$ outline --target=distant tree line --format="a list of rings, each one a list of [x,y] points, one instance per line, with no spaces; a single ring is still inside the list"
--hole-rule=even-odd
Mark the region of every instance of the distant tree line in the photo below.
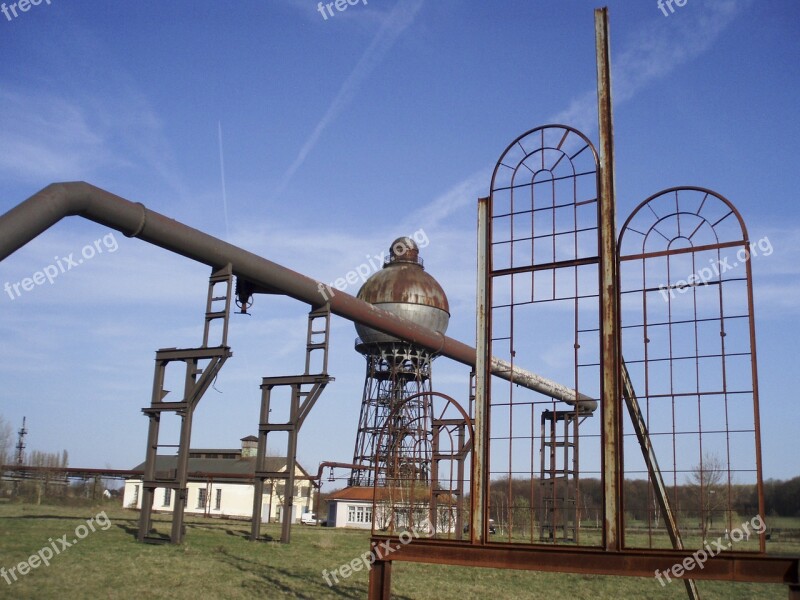
[[[71,495],[70,485],[65,475],[57,471],[69,466],[68,452],[64,450],[60,453],[51,453],[34,450],[23,455],[23,466],[29,466],[41,469],[34,477],[24,478],[13,472],[6,474],[0,472],[0,496],[11,496],[33,502],[40,503],[44,497],[65,497]],[[16,464],[16,457],[13,451],[13,430],[4,418],[0,415],[0,464]]]
[[[732,483],[728,488],[727,482],[716,476],[704,477],[701,487],[699,475],[690,476],[688,482],[681,485],[668,485],[667,490],[672,508],[683,519],[694,519],[703,530],[725,522],[729,500],[730,509],[737,517],[750,518],[758,514],[758,500],[756,485]],[[527,529],[531,518],[537,519],[537,509],[542,502],[542,490],[539,479],[494,479],[490,484],[490,516],[498,523],[505,523],[511,518],[515,528]],[[646,479],[629,479],[624,481],[624,508],[628,523],[632,525],[639,522],[646,526],[649,517],[656,527],[664,525],[651,483]],[[780,516],[795,517],[800,516],[800,476],[784,481],[770,479],[764,482],[765,516]],[[599,524],[602,520],[602,486],[599,478],[581,478],[579,484],[579,489],[577,501],[583,524],[595,521]]]
[[[0,464],[8,464],[11,460],[12,454],[11,452],[13,444],[13,430],[10,424],[6,422],[4,418],[0,414]]]
[[[765,503],[767,510],[767,515],[773,515],[795,517],[800,517],[800,476],[785,481],[770,479],[764,482],[764,489]]]

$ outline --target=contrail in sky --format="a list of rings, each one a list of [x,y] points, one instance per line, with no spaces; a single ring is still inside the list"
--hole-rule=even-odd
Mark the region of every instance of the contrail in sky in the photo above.
[[[227,198],[225,177],[224,162],[221,121],[218,121],[218,140],[221,176],[221,184],[223,204],[225,231],[226,241],[230,241],[228,219],[228,215]]]
[[[388,52],[405,29],[412,24],[416,15],[422,6],[424,0],[401,0],[390,13],[350,74],[340,88],[336,96],[286,172],[276,190],[275,195],[280,196],[285,190],[295,173],[299,169],[318,142],[321,135],[330,123],[335,120],[352,100],[356,92],[365,79],[381,61],[384,55]]]

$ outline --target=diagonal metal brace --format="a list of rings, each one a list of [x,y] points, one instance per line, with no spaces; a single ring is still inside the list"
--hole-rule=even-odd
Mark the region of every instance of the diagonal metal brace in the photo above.
[[[623,395],[648,471],[656,496],[657,501],[662,512],[667,529],[673,548],[680,550],[684,549],[682,538],[671,505],[664,481],[658,464],[657,459],[641,409],[625,362],[621,360],[622,387]],[[691,579],[685,578],[684,583],[690,600],[698,600],[699,596],[695,581]]]

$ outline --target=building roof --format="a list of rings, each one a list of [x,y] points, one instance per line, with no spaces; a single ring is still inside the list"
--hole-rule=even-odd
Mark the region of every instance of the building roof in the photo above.
[[[257,437],[253,435],[249,435],[249,436],[244,437],[239,441],[258,442],[258,438]]]
[[[193,458],[188,459],[188,473],[199,472],[221,474],[234,476],[239,475],[247,479],[252,478],[255,472],[255,466],[256,462],[254,458],[225,459]],[[157,474],[161,471],[169,471],[177,468],[177,456],[171,456],[157,455],[155,469]],[[265,457],[265,470],[270,471],[280,471],[285,470],[287,463],[287,457]],[[132,468],[136,471],[143,471],[145,467],[145,461]],[[300,464],[296,463],[297,468],[305,475],[309,475]],[[189,481],[198,481],[197,477],[189,477]],[[190,450],[191,454],[197,451]]]
[[[360,501],[373,502],[374,498],[374,487],[362,487],[352,486],[331,493],[328,500],[356,500]]]
[[[225,449],[203,448],[192,448],[190,451],[190,455],[198,458],[224,458],[228,459],[241,457],[242,451],[241,449]],[[202,457],[196,455],[207,455]]]
[[[347,500],[351,501],[374,502],[374,497],[375,488],[371,487],[362,487],[352,486],[336,491],[332,492],[328,499],[330,501]],[[414,490],[414,503],[427,502],[430,496],[430,488],[420,487]],[[391,501],[391,488],[383,487],[379,487],[377,496],[379,501]],[[409,491],[395,488],[396,492],[395,502],[403,503],[403,498],[407,499]],[[441,503],[455,503],[455,498],[449,494],[445,495],[441,494],[437,500]]]

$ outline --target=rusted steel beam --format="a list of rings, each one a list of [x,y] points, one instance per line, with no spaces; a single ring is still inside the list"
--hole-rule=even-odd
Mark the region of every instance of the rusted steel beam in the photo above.
[[[283,294],[316,307],[328,304],[334,314],[416,344],[468,366],[475,367],[476,350],[461,342],[397,316],[343,292],[332,290],[322,283],[148,209],[143,204],[132,202],[84,182],[52,183],[0,217],[0,261],[5,258],[67,216],[81,216],[121,232],[128,237],[135,237],[191,259],[218,269],[231,263],[234,275],[262,288]],[[575,398],[574,390],[494,359],[492,366],[495,375],[555,398],[567,401]]]
[[[1,465],[0,472],[14,472],[47,473],[57,473],[69,476],[76,477],[84,474],[93,476],[98,475],[106,477],[126,477],[140,475],[144,474],[142,470],[125,470],[107,469],[85,468],[66,468],[42,467],[19,465]]]
[[[610,552],[600,548],[583,548],[563,545],[555,546],[489,543],[480,546],[449,540],[417,539],[404,545],[398,538],[372,536],[373,547],[379,543],[385,548],[387,543],[393,550],[384,552],[391,560],[474,567],[641,577],[655,577],[656,572],[663,574],[670,571],[670,578],[675,579],[672,568],[691,558],[696,567],[684,573],[696,579],[775,584],[799,585],[800,559],[796,557],[774,556],[750,552],[723,552],[704,561],[700,569],[694,556],[698,554],[689,550],[657,550],[641,549]],[[655,590],[661,587],[654,581]]]
[[[79,477],[83,475],[120,478],[137,477],[143,477],[144,470],[129,470],[86,468],[63,468],[41,467],[18,465],[1,465],[0,472],[14,472],[35,474],[42,473],[51,473],[62,474],[68,477]],[[254,474],[238,474],[204,471],[190,471],[187,476],[192,480],[250,480],[254,479]],[[348,463],[328,462],[323,462],[317,475],[298,475],[295,479],[302,480],[318,481],[321,477],[320,473],[325,466],[332,466],[352,469],[357,468],[369,468],[362,465],[352,465]]]
[[[343,468],[353,470],[368,470],[373,467],[342,462],[332,461],[324,461],[319,464],[318,472],[316,476],[309,476],[309,479],[319,481],[322,477],[324,469],[329,467],[338,468]]]
[[[604,510],[603,543],[606,550],[617,551],[622,550],[624,531],[622,493],[622,443],[620,377],[620,334],[619,289],[616,233],[612,97],[608,9],[595,9],[595,19],[600,157],[600,225],[599,229],[601,288],[601,366],[602,386],[601,390],[602,454]]]
[[[391,600],[391,578],[392,564],[390,561],[376,560],[373,564],[369,574],[368,593],[369,600]],[[373,554],[377,556],[379,552],[379,548],[373,543],[372,550]]]
[[[51,473],[62,474],[68,477],[78,477],[85,475],[107,477],[140,477],[144,475],[144,470],[129,470],[86,468],[66,468],[42,467],[19,465],[4,465],[0,467],[0,472],[15,472],[36,474],[41,473]],[[189,471],[187,477],[195,479],[225,479],[244,480],[253,478],[253,474],[237,474],[202,471]],[[305,479],[315,479],[309,476]]]

